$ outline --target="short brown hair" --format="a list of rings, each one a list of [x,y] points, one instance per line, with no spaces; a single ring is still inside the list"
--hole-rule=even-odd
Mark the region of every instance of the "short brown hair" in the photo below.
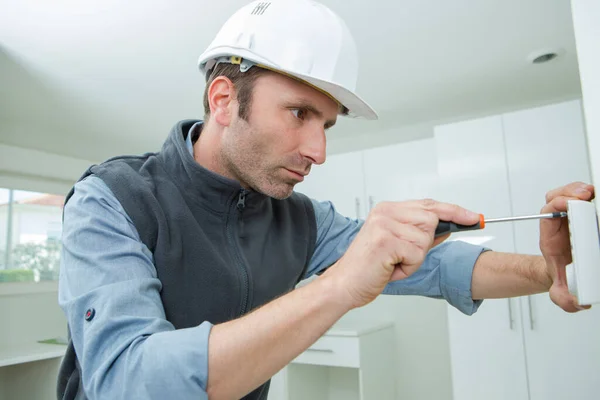
[[[231,80],[237,92],[237,100],[239,104],[239,117],[245,120],[248,120],[252,98],[254,83],[259,76],[267,71],[257,66],[252,67],[245,72],[240,72],[240,65],[236,64],[222,63],[218,63],[207,75],[203,102],[205,113],[204,119],[207,120],[210,116],[210,107],[208,99],[208,89],[216,77],[220,76],[224,76]]]

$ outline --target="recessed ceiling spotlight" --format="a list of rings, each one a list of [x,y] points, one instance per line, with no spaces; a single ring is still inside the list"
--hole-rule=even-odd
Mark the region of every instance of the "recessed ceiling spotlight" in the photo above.
[[[536,64],[540,64],[548,62],[556,58],[565,52],[561,49],[541,49],[530,54],[528,57],[529,62]]]
[[[555,53],[546,53],[539,56],[532,60],[533,63],[536,64],[547,62],[557,57],[557,54]]]

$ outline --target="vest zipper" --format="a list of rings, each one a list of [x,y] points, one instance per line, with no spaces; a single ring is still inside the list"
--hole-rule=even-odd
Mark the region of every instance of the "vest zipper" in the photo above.
[[[243,257],[241,257],[241,251],[239,241],[232,235],[231,239],[233,244],[237,246],[238,254],[237,260],[241,271],[242,283],[242,289],[241,314],[242,315],[246,313],[248,307],[249,293],[249,280],[247,267],[243,261]],[[243,211],[246,205],[245,203],[247,192],[245,189],[241,189],[238,197],[237,206],[238,215],[240,230],[239,237],[243,237],[244,229]]]
[[[237,206],[241,213],[245,207],[246,190],[245,189],[241,189],[238,199]]]
[[[238,211],[239,209],[239,220],[240,228],[239,237],[243,237],[244,235],[244,226],[243,211],[245,208],[246,191],[245,189],[241,189],[238,199],[237,206]]]

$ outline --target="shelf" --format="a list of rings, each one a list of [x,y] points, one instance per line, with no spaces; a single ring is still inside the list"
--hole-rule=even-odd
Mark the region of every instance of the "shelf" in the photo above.
[[[394,326],[391,321],[354,321],[356,320],[342,318],[332,326],[333,327],[324,334],[328,336],[341,336],[354,337],[364,335],[384,329]]]
[[[33,342],[34,343],[29,343],[10,345],[11,346],[0,345],[0,367],[20,364],[29,362],[62,357],[65,353],[67,346],[55,344],[44,344]]]

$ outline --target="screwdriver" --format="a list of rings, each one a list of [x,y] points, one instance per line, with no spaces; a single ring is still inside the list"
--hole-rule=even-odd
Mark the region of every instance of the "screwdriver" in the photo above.
[[[440,220],[435,232],[435,237],[443,236],[450,233],[484,229],[487,223],[504,222],[535,219],[554,218],[562,218],[567,216],[567,212],[554,212],[552,213],[541,214],[513,217],[509,217],[490,219],[485,219],[484,215],[480,214],[480,220],[478,223],[471,225],[463,225],[452,222],[445,221],[441,221]]]

